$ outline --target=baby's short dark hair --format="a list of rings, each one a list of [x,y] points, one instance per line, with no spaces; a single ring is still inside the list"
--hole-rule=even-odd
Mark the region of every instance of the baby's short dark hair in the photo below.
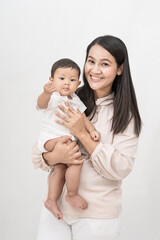
[[[64,59],[61,59],[57,61],[52,65],[51,72],[51,76],[53,79],[55,71],[59,68],[69,68],[76,69],[78,72],[78,77],[80,77],[81,71],[78,65],[72,60],[67,58],[62,58]]]

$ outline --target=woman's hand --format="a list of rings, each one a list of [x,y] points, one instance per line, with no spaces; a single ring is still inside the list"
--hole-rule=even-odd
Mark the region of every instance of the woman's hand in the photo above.
[[[75,141],[71,141],[69,136],[63,136],[65,137],[61,137],[59,141],[56,144],[53,150],[50,152],[43,153],[43,157],[49,166],[50,165],[54,165],[59,163],[68,164],[81,164],[85,161],[81,158],[81,153],[79,150],[79,148]]]
[[[59,106],[59,107],[63,112],[67,114],[67,116],[59,113],[57,111],[56,115],[65,121],[56,120],[57,123],[63,125],[69,129],[70,133],[74,135],[75,137],[79,138],[81,134],[85,133],[86,131],[86,130],[83,118],[81,113],[78,109],[77,111],[73,109],[70,105],[66,103],[66,105],[68,108],[68,109],[62,106]]]

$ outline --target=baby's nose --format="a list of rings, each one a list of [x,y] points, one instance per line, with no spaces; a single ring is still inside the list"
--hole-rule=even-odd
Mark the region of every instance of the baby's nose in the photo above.
[[[65,83],[67,85],[69,85],[69,80],[66,80]]]

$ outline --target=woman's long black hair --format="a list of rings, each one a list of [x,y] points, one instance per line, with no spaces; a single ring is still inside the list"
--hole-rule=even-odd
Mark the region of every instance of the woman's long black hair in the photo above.
[[[116,76],[112,86],[112,92],[114,92],[114,98],[113,103],[114,107],[114,111],[111,130],[113,131],[113,134],[117,134],[123,132],[126,128],[131,120],[132,119],[134,120],[135,132],[137,136],[139,136],[141,129],[142,124],[138,108],[134,87],[132,81],[130,70],[127,50],[125,45],[122,40],[116,37],[108,35],[104,35],[106,36],[101,36],[92,41],[87,48],[86,55],[85,63],[86,63],[88,56],[90,50],[93,45],[97,44],[101,46],[109,52],[115,59],[118,67],[120,67],[123,63],[123,71],[121,75]],[[83,75],[84,85],[77,90],[77,94],[87,107],[86,114],[88,117],[91,113],[93,118],[96,108],[95,100],[93,90],[91,89],[85,76],[85,72],[83,70]]]

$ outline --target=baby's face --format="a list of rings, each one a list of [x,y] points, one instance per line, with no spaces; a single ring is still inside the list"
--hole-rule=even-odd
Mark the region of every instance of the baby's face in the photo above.
[[[53,79],[52,77],[53,84],[57,92],[59,92],[61,96],[69,96],[76,91],[80,83],[79,79],[78,72],[76,69],[70,68],[59,68],[55,71]]]

